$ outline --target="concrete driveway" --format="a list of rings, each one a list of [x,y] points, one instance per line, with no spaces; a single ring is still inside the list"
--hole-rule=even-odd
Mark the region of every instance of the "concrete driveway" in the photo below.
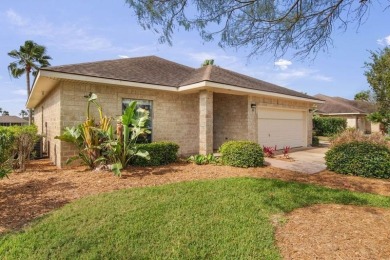
[[[294,161],[289,161],[281,160],[273,158],[265,158],[266,163],[274,167],[304,173],[308,174],[312,174],[320,172],[326,169],[325,161],[324,157],[325,153],[328,149],[327,147],[319,147],[317,148],[308,148],[290,152],[290,157]]]

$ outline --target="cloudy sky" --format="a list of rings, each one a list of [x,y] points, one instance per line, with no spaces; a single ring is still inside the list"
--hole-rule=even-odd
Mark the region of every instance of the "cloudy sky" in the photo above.
[[[7,67],[12,60],[7,53],[23,44],[25,40],[32,40],[47,47],[49,55],[53,58],[51,64],[56,65],[150,55],[155,55],[193,67],[198,67],[206,59],[214,59],[216,65],[283,86],[312,95],[319,93],[353,99],[354,94],[369,87],[364,76],[364,62],[369,60],[369,50],[377,50],[390,44],[390,10],[384,11],[385,7],[378,4],[370,10],[370,17],[358,28],[352,24],[346,32],[334,31],[333,44],[328,51],[319,53],[315,59],[300,61],[287,56],[276,60],[271,56],[263,55],[248,59],[246,50],[224,49],[219,48],[216,42],[205,43],[196,32],[179,31],[174,33],[173,46],[158,44],[158,36],[152,32],[143,30],[138,24],[131,10],[125,4],[124,0],[85,0],[81,1],[73,0],[64,1],[48,0],[24,1],[0,0],[0,107],[16,116],[25,106],[26,96],[25,77],[14,79],[9,76]]]

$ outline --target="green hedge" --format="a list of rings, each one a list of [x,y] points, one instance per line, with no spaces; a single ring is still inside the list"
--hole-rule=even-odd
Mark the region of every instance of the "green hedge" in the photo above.
[[[352,175],[387,179],[390,178],[390,148],[385,146],[367,142],[358,142],[354,142],[341,144],[333,147],[327,152],[325,158],[328,169],[338,173]]]
[[[170,142],[152,142],[154,143],[142,144],[138,144],[137,147],[139,150],[143,150],[148,151],[150,156],[150,160],[145,159],[140,157],[135,157],[131,160],[130,164],[136,166],[154,166],[165,165],[176,161],[179,147],[176,143]]]
[[[318,136],[313,136],[312,139],[312,146],[315,147],[319,146],[320,145],[319,138]]]
[[[26,162],[32,151],[35,143],[38,139],[37,132],[37,128],[34,126],[11,126],[9,127],[0,127],[0,179],[6,176],[11,172],[13,166],[18,169],[24,172]]]
[[[263,166],[264,162],[264,157],[263,150],[259,144],[253,142],[247,141],[230,141],[223,143],[219,150],[221,154],[222,163],[226,165],[248,168],[246,167],[254,167]]]
[[[316,133],[316,135],[323,136],[331,136],[339,133],[345,130],[347,126],[347,121],[345,118],[333,117],[316,117],[314,118],[313,119],[313,127]]]

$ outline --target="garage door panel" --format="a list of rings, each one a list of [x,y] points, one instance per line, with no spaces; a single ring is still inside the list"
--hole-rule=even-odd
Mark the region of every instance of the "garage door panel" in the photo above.
[[[260,146],[261,145],[274,147],[276,144],[277,149],[281,149],[286,146],[295,147],[299,147],[304,145],[304,122],[303,120],[304,116],[302,111],[276,110],[271,110],[267,109],[262,111],[258,114],[258,134]]]

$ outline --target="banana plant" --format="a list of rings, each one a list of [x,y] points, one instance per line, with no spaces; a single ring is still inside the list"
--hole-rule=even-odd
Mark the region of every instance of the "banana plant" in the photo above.
[[[66,128],[62,135],[54,137],[57,139],[75,144],[78,149],[78,154],[68,159],[67,164],[77,159],[80,159],[92,169],[100,163],[106,160],[101,154],[102,144],[105,138],[111,134],[112,134],[111,118],[103,115],[102,107],[100,105],[97,101],[97,95],[93,93],[89,93],[88,95],[84,96],[87,100],[86,120],[75,127],[70,128]],[[97,125],[94,118],[91,115],[90,111],[91,104],[95,105],[99,112],[99,117],[100,121]]]
[[[110,138],[106,143],[106,155],[112,163],[111,168],[115,174],[120,175],[120,170],[127,167],[131,159],[135,156],[139,156],[147,159],[151,159],[147,151],[138,150],[136,144],[138,136],[144,133],[150,133],[150,131],[146,129],[146,125],[149,119],[149,113],[147,110],[140,108],[137,109],[137,102],[132,101],[118,120],[117,127],[117,132],[116,139]]]

